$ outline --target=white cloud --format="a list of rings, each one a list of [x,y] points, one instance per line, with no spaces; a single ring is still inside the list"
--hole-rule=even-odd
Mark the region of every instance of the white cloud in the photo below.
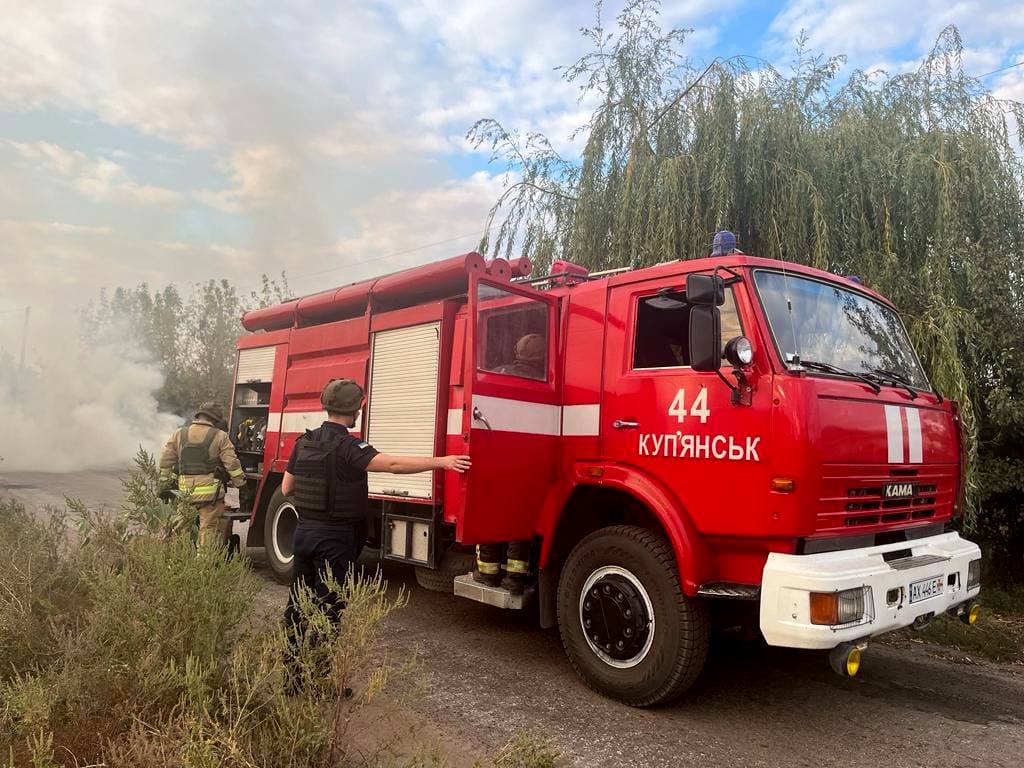
[[[1024,34],[1024,17],[1019,0],[921,0],[917,2],[894,3],[889,0],[791,0],[770,24],[765,49],[772,58],[788,61],[793,51],[793,41],[803,29],[809,34],[812,48],[831,54],[841,53],[848,55],[853,66],[873,66],[888,59],[893,51],[908,48],[919,56],[928,53],[942,29],[951,24],[957,25],[968,47],[984,41],[986,54],[973,53],[965,57],[965,64],[983,66],[983,60],[1000,59],[1010,46],[1018,43]]]
[[[124,167],[106,157],[89,155],[77,150],[71,150],[45,141],[29,142],[7,141],[6,145],[24,162],[37,169],[51,172],[61,181],[84,197],[94,202],[119,202],[143,205],[169,205],[181,200],[181,193],[164,187],[139,183],[132,179]]]

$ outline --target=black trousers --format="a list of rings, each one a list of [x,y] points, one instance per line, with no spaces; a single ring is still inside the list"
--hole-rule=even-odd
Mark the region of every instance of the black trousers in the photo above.
[[[323,577],[328,566],[333,577],[340,585],[344,583],[349,569],[358,557],[364,542],[363,526],[358,523],[341,523],[327,527],[304,526],[300,520],[294,536],[294,581],[284,616],[290,642],[296,647],[305,639],[306,623],[299,611],[296,601],[298,591],[301,586],[308,587],[327,609],[332,621],[339,622],[344,605],[341,596],[330,590]]]

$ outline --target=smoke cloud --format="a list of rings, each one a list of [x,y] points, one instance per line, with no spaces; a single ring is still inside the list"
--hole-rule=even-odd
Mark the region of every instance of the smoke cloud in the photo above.
[[[0,353],[0,471],[40,471],[63,472],[124,467],[140,447],[158,452],[171,432],[182,423],[180,417],[159,411],[155,395],[164,381],[158,367],[128,341],[130,333],[110,334],[96,342],[79,341],[74,320],[60,328],[32,329],[31,355],[23,371],[9,349]]]

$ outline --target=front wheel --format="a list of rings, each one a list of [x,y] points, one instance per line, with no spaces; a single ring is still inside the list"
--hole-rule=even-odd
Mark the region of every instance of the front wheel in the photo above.
[[[558,588],[558,621],[564,648],[576,671],[592,689],[628,705],[642,707],[669,702],[682,694],[696,679],[705,663],[709,640],[709,624],[704,604],[682,593],[676,562],[669,544],[659,534],[647,529],[631,526],[615,526],[599,530],[580,541],[571,552],[562,571]]]
[[[285,496],[279,487],[275,491],[269,502],[264,522],[264,542],[267,560],[275,579],[282,584],[291,584],[293,575],[294,549],[294,536],[298,521],[298,517],[293,500]]]

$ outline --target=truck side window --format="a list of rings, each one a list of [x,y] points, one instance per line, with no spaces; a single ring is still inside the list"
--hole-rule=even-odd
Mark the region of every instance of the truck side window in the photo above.
[[[658,296],[643,296],[638,298],[636,317],[633,359],[633,370],[689,366],[688,352],[689,316],[690,306],[682,302],[680,306],[663,306],[672,302],[659,301]],[[729,289],[725,293],[725,302],[720,308],[723,346],[727,340],[742,334],[742,325],[737,312],[733,291]]]
[[[477,367],[482,371],[542,381],[547,380],[548,364],[548,306],[541,302],[515,294],[481,282],[479,286],[477,327],[478,331]]]

